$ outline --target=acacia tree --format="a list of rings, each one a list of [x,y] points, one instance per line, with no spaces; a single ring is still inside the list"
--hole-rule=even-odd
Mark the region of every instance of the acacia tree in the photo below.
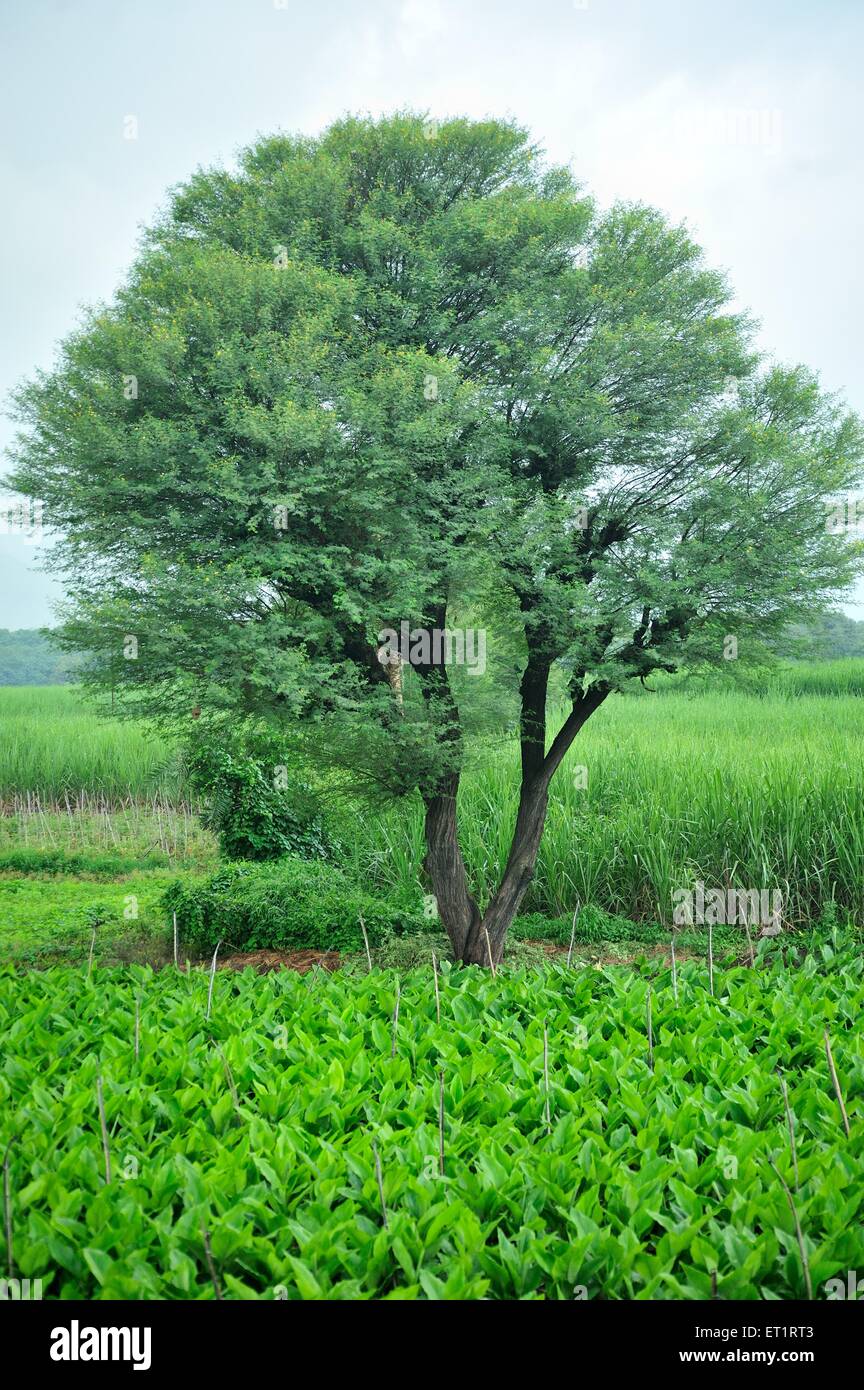
[[[584,723],[610,694],[657,671],[730,656],[730,645],[768,636],[828,602],[857,572],[858,547],[826,524],[826,500],[858,484],[861,428],[804,370],[764,366],[750,347],[748,322],[727,307],[728,292],[686,233],[649,208],[627,204],[599,214],[565,169],[548,168],[523,131],[506,122],[430,122],[402,114],[379,122],[347,118],[316,139],[264,138],[243,155],[235,171],[200,171],[172,197],[111,306],[94,312],[64,346],[58,368],[24,388],[12,486],[41,499],[61,537],[53,557],[69,588],[65,643],[90,653],[90,682],[119,691],[125,707],[182,726],[193,709],[272,722],[298,733],[317,756],[402,793],[419,790],[426,808],[426,869],[457,960],[496,961],[534,871],[551,780]],[[498,888],[482,912],[472,893],[458,841],[458,794],[466,742],[451,670],[418,641],[405,667],[378,659],[383,629],[444,630],[464,594],[483,594],[491,632],[519,632],[521,783],[511,850]],[[550,679],[556,665],[567,683],[569,711],[558,729],[547,729]]]

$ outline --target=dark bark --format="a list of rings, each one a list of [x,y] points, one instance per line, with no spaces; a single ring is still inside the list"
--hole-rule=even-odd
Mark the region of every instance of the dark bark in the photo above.
[[[522,777],[524,783],[538,777],[541,772],[545,751],[546,727],[546,706],[551,659],[540,652],[529,648],[529,655],[520,686],[520,730]]]
[[[437,902],[438,914],[450,940],[455,959],[463,959],[465,949],[480,920],[480,913],[469,891],[467,876],[458,838],[457,813],[458,773],[454,773],[436,793],[426,799],[426,816],[425,829],[427,849],[425,864]]]
[[[448,935],[456,960],[462,959],[465,947],[480,917],[479,910],[470,893],[458,836],[457,801],[460,778],[462,735],[459,712],[450,687],[446,665],[413,665],[420,679],[422,692],[430,716],[437,725],[439,742],[444,761],[444,770],[433,786],[424,787],[426,855],[425,865],[437,903],[439,917]],[[442,629],[446,623],[446,605],[442,602],[432,613],[432,625]]]
[[[544,827],[548,802],[548,778],[543,775],[522,785],[516,824],[508,860],[500,886],[490,902],[482,919],[478,918],[467,938],[460,957],[466,964],[487,964],[500,962],[507,931],[517,913],[532,879]]]
[[[511,847],[501,883],[482,918],[469,890],[464,863],[458,841],[457,814],[458,774],[454,773],[436,793],[426,799],[426,865],[438,904],[439,916],[449,936],[455,958],[467,964],[497,964],[501,959],[507,932],[520,907],[533,876],[546,817],[550,781],[579,730],[608,694],[608,689],[599,685],[576,698],[570,714],[545,755],[538,735],[545,732],[545,702],[548,665],[544,679],[540,662],[529,678],[528,668],[523,679],[522,753],[523,769],[520,799]]]

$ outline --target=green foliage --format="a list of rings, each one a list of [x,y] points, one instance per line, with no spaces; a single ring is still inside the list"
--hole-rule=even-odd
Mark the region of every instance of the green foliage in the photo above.
[[[599,214],[566,170],[548,167],[525,132],[510,122],[451,120],[431,129],[423,116],[401,113],[381,120],[343,119],[314,140],[275,135],[246,150],[235,171],[201,170],[175,193],[116,297],[65,343],[58,370],[24,387],[12,485],[44,500],[72,597],[63,642],[88,652],[88,681],[184,730],[195,707],[264,716],[284,726],[299,718],[314,755],[397,792],[433,783],[462,760],[454,708],[441,674],[415,662],[400,712],[376,656],[380,630],[403,620],[433,628],[456,612],[487,615],[502,681],[494,703],[503,718],[528,646],[541,667],[560,661],[576,697],[586,684],[617,690],[638,677],[698,660],[722,665],[725,633],[744,643],[807,616],[846,586],[860,565],[860,544],[826,529],[826,498],[853,488],[860,474],[861,427],[803,368],[762,367],[751,347],[748,322],[730,310],[728,288],[686,233],[649,208],[623,204]],[[480,703],[460,675],[456,696]]]
[[[773,1163],[794,1195],[816,1299],[826,1298],[826,1280],[864,1266],[864,1037],[858,1024],[864,1004],[864,963],[858,939],[835,937],[790,969],[777,952],[764,969],[717,971],[712,998],[702,963],[680,963],[676,1004],[668,970],[481,971],[440,967],[441,1023],[428,967],[402,978],[395,1056],[391,1056],[396,979],[389,973],[308,976],[217,973],[210,1021],[206,1024],[207,974],[135,969],[110,973],[0,971],[0,1150],[9,1147],[13,1255],[21,1278],[41,1278],[48,1299],[215,1299],[201,1233],[209,1231],[217,1280],[226,1299],[571,1300],[576,1297],[709,1300],[714,1277],[720,1299],[804,1299],[806,1288],[794,1221]],[[845,1136],[822,1044],[827,1025],[849,1115],[851,1135]],[[96,1095],[96,1076],[102,1075],[112,1178],[106,1183]],[[795,1121],[799,1183],[795,1179],[778,1070],[785,1080]],[[443,1070],[445,1173],[438,1172],[438,1076]],[[647,984],[652,986],[654,1069],[648,1067],[645,1019]],[[544,1021],[547,1028],[550,1125],[544,1116]],[[379,1153],[387,1218],[383,1224],[372,1143]],[[134,1054],[135,1000],[140,1002],[140,1056]]]
[[[364,890],[333,865],[287,856],[269,864],[231,864],[204,881],[177,879],[168,889],[163,903],[168,914],[176,912],[184,950],[203,954],[212,950],[220,939],[227,949],[248,950],[259,948],[341,950],[356,951],[363,948],[360,918],[364,919],[370,940],[377,941],[383,932],[401,933],[421,926],[422,918],[415,890],[391,898]]]
[[[310,858],[327,856],[332,849],[316,799],[308,786],[289,776],[288,768],[280,761],[284,755],[278,739],[266,731],[237,737],[221,729],[202,728],[186,745],[186,768],[192,788],[205,797],[203,824],[217,835],[221,851],[227,858],[253,861],[272,859],[288,853]]]
[[[131,943],[146,950],[149,959],[160,959],[167,937],[160,902],[171,879],[165,873],[135,874],[117,882],[92,882],[69,879],[0,878],[0,961],[42,965],[54,962],[77,964],[87,961],[95,928],[94,960],[112,964],[127,957]]]

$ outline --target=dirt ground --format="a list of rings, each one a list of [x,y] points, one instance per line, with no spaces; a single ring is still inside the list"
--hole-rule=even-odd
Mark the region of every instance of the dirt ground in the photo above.
[[[303,975],[317,966],[329,971],[337,969],[340,963],[339,952],[324,952],[312,950],[302,950],[290,952],[263,950],[234,954],[217,961],[217,969],[226,969],[241,970],[251,968],[261,975],[281,969],[292,969]]]
[[[668,946],[664,943],[650,945],[634,942],[607,942],[593,945],[580,944],[574,945],[572,960],[574,964],[619,965],[628,965],[639,959],[662,959],[671,965],[671,955]],[[567,957],[568,947],[547,941],[525,939],[524,944],[540,950],[550,959],[560,962]],[[694,952],[687,950],[676,950],[676,957],[678,961],[693,958]]]
[[[258,950],[246,953],[240,952],[217,960],[217,969],[241,970],[251,968],[261,975],[282,969],[292,969],[303,975],[317,966],[329,972],[337,970],[343,962],[340,953],[305,950],[286,952],[271,950]],[[593,965],[628,965],[640,958],[671,960],[668,947],[664,944],[648,946],[632,942],[574,945],[572,960],[574,967]],[[540,951],[551,961],[563,963],[568,953],[568,947],[553,942],[526,939],[523,944]],[[693,952],[679,951],[678,960],[692,958]]]

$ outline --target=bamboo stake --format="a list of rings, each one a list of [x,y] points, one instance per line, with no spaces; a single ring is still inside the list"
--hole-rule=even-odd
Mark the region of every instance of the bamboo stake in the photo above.
[[[212,1284],[218,1301],[224,1301],[217,1275],[216,1267],[213,1257],[209,1231],[202,1227],[201,1231],[206,1260]]]
[[[674,940],[674,935],[671,939],[672,977],[674,998],[677,1006],[679,1001],[676,958]]]
[[[649,1070],[653,1072],[654,1068],[653,1030],[652,1023],[652,998],[651,987],[649,983],[647,991],[646,1007],[647,1011],[648,1062]]]
[[[7,1251],[7,1267],[8,1279],[12,1279],[14,1271],[12,1237],[11,1183],[10,1170],[10,1152],[16,1136],[14,1134],[8,1142],[4,1156],[3,1169],[4,1209],[4,1222]]]
[[[359,919],[366,952],[368,968],[368,972],[371,973],[372,969],[372,962],[369,942],[363,917],[361,914]]]
[[[109,1185],[111,1181],[111,1169],[109,1140],[105,1112],[102,1077],[98,1075],[96,1084],[98,1107],[102,1137],[105,1171],[105,1180]]]
[[[784,1077],[780,1073],[779,1078],[784,1104],[789,1132],[796,1192],[800,1191],[800,1184],[794,1126],[794,1118],[789,1103],[787,1086]]]
[[[546,1020],[544,1020],[543,1041],[543,1053],[544,1087],[545,1094],[544,1115],[547,1130],[547,1134],[551,1133],[551,1119],[550,1096],[549,1074],[548,1061],[548,1026]]]
[[[578,916],[581,909],[581,903],[577,898],[577,905],[573,914],[571,934],[566,963],[566,968],[570,970],[575,937],[575,933]]]
[[[211,965],[206,1014],[205,1021],[209,1021],[211,1010],[212,997],[214,985],[216,963],[218,951],[221,944],[221,939],[217,944],[213,954]]]
[[[488,928],[484,926],[484,931],[486,938],[487,948],[489,963],[493,977],[494,978],[496,974],[496,968],[492,957],[491,942],[489,937]]]
[[[383,1177],[379,1154],[375,1141],[373,1140],[372,1145],[377,1183],[382,1214],[383,1225],[385,1229],[389,1229],[389,1224],[385,1201],[383,1185]]]
[[[179,969],[178,952],[178,933],[176,910],[173,914],[173,948],[175,969]]]
[[[432,956],[434,984],[435,1001],[436,1005],[436,1018],[439,1025],[441,1020],[440,1005],[440,1000],[437,959],[435,952],[433,951]]]
[[[708,924],[708,951],[709,973],[709,982],[710,992],[713,997],[714,993],[714,981],[713,958],[713,925],[710,921]]]
[[[96,935],[96,927],[93,926],[91,940],[88,957],[88,961],[87,978],[89,979],[91,975]]]
[[[824,1037],[825,1047],[831,1078],[842,1116],[846,1137],[850,1138],[850,1126],[841,1090],[832,1052],[827,1026],[824,1031]]]
[[[438,1117],[439,1139],[439,1174],[444,1177],[445,1171],[444,1121],[445,1102],[444,1079],[444,1072],[442,1068],[439,1072],[439,1098]]]
[[[397,1053],[397,1035],[400,1001],[400,984],[397,976],[396,985],[396,993],[392,1024],[391,1059],[396,1057]]]
[[[751,968],[754,968],[755,964],[755,957],[753,943],[747,918],[745,912],[744,917],[744,923],[748,946]]]
[[[804,1276],[808,1300],[812,1301],[813,1297],[812,1286],[809,1265],[803,1235],[797,1210],[792,1194],[779,1171],[771,1160],[769,1160],[770,1165],[774,1171],[783,1189],[794,1220]]]

